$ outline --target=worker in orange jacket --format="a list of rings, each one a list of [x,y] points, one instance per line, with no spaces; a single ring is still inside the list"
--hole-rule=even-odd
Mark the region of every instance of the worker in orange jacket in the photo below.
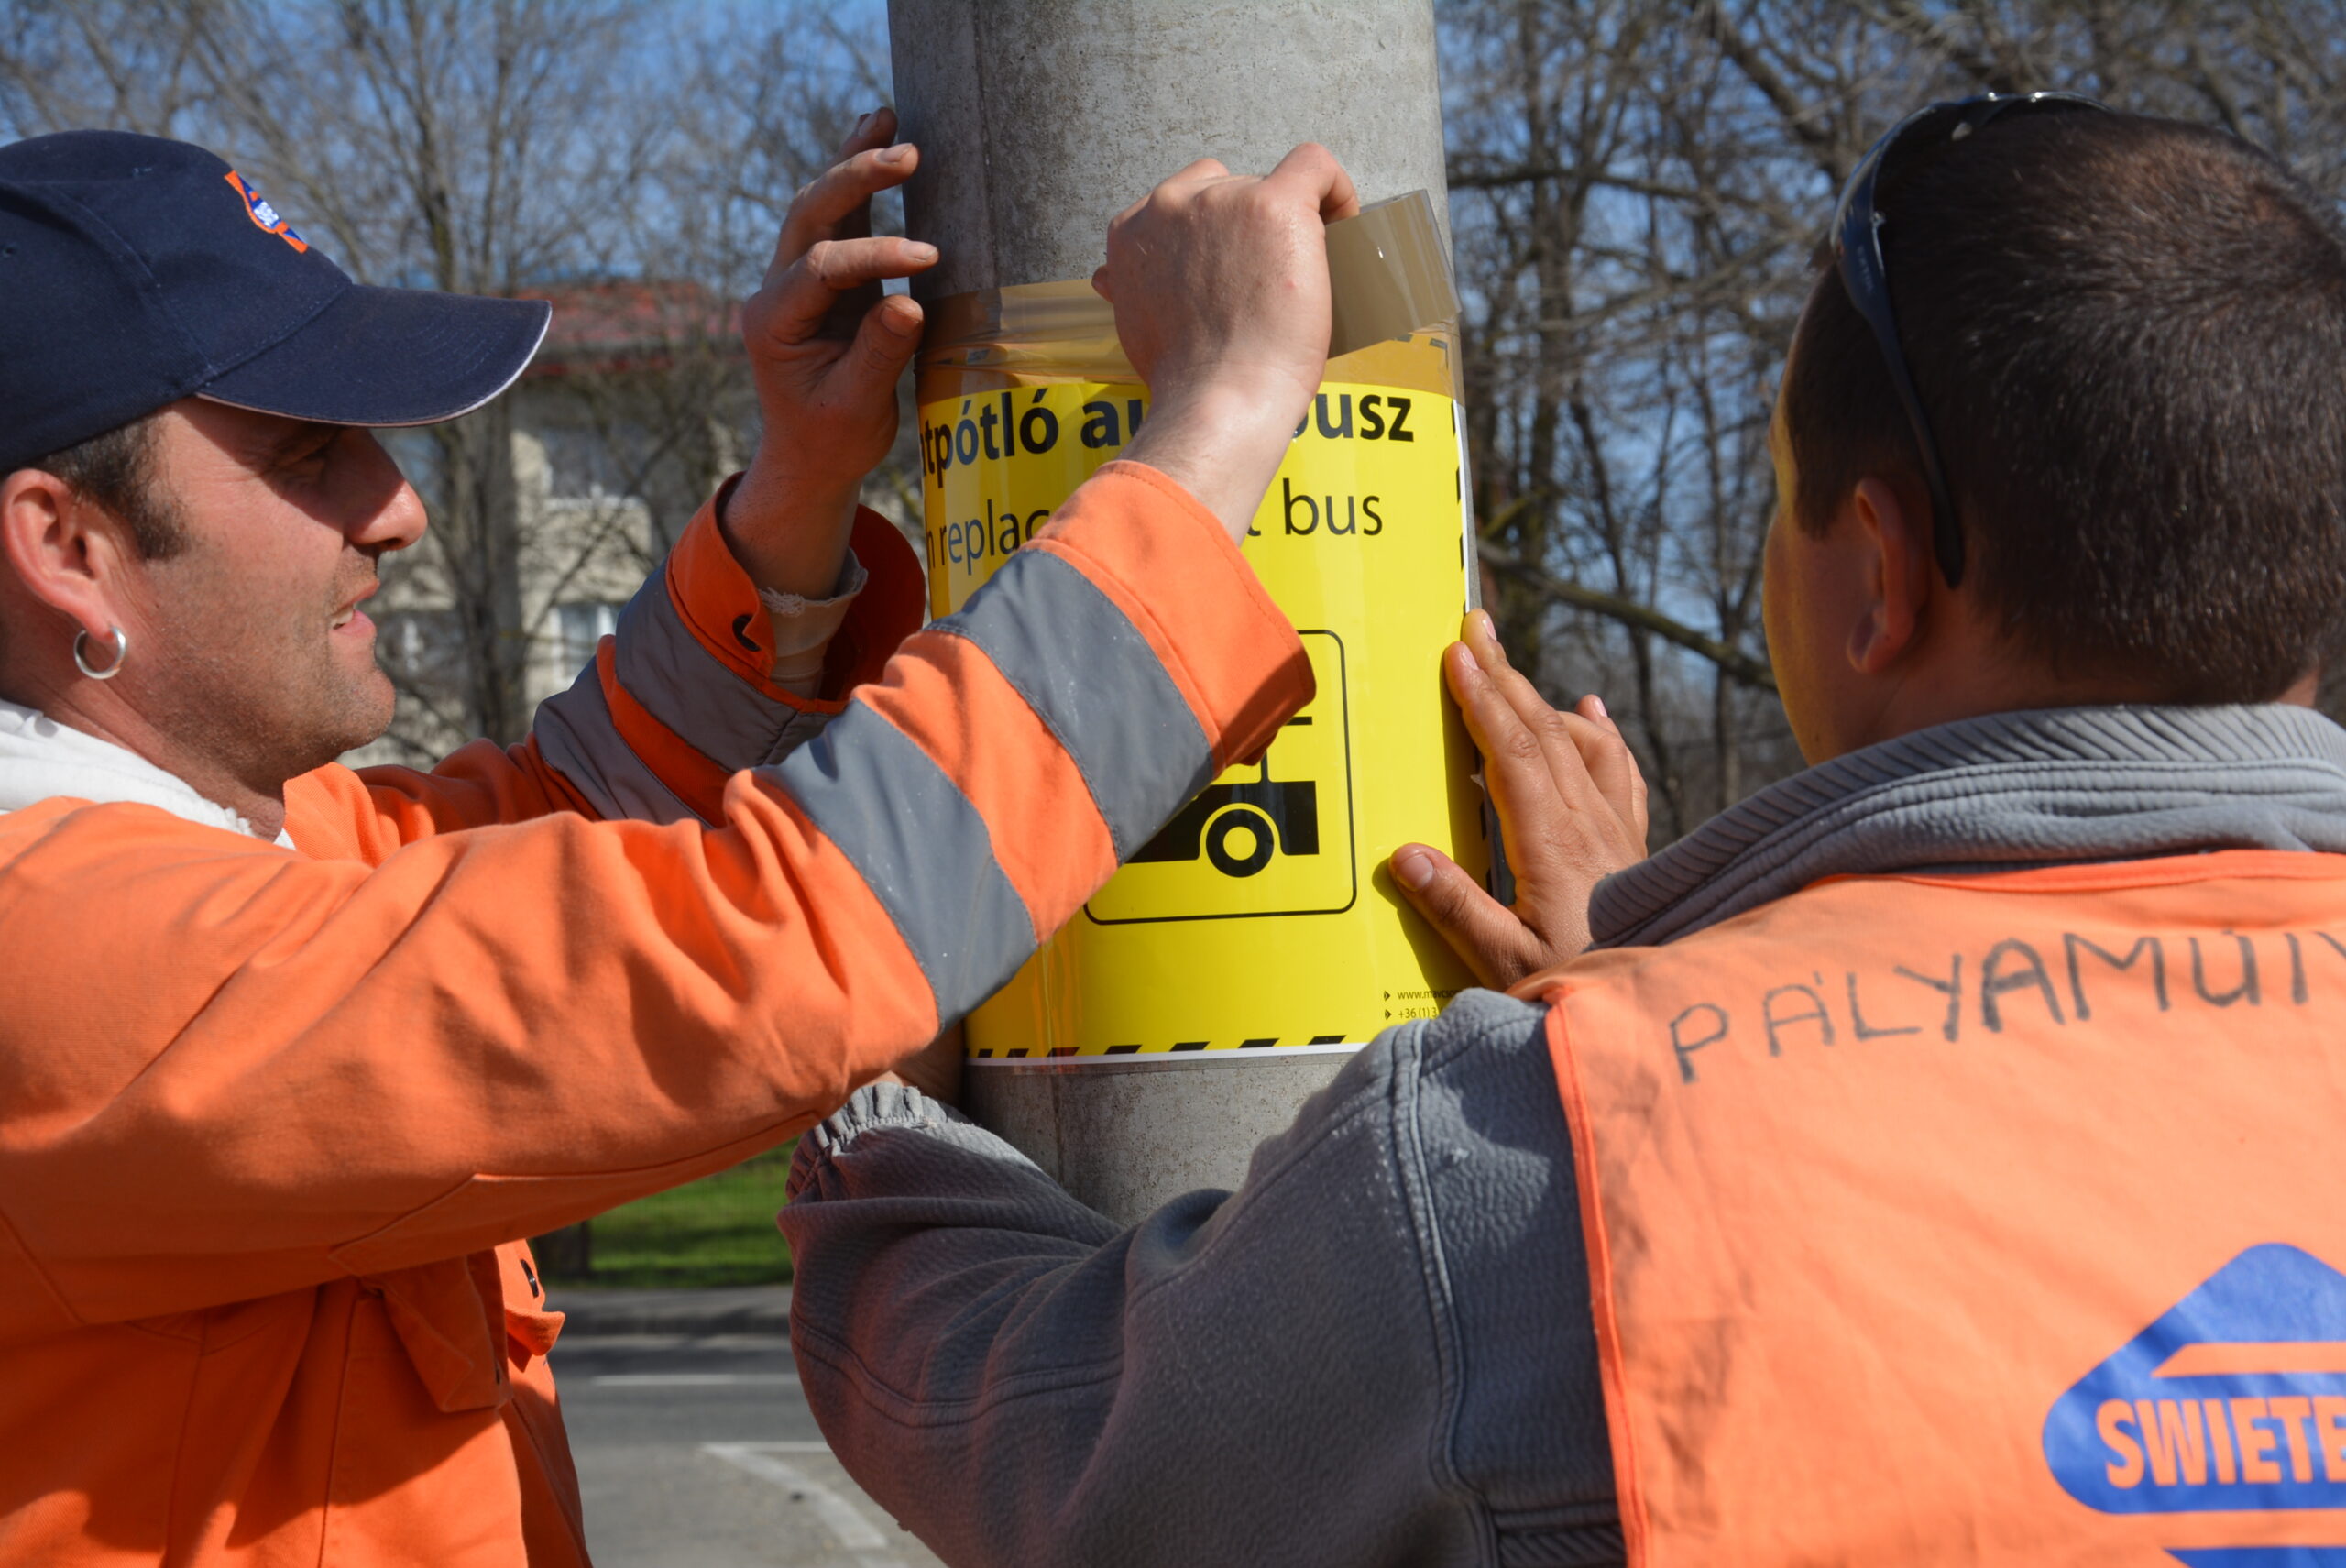
[[[1770,436],[1779,496],[1764,561],[1767,645],[1792,731],[1810,762],[1648,859],[1638,772],[1600,705],[1554,711],[1476,618],[1447,672],[1485,760],[1522,892],[1510,908],[1422,845],[1399,850],[1391,870],[1490,986],[1385,1032],[1259,1149],[1236,1192],[1189,1192],[1125,1228],[1087,1209],[995,1136],[901,1084],[868,1085],[799,1143],[784,1223],[796,1266],[791,1331],[806,1399],[850,1475],[956,1568],[1499,1565],[2330,1568],[2346,1557],[2346,731],[2310,706],[2346,627],[2346,232],[2335,200],[2239,137],[2058,96],[1994,95],[1925,108],[1853,171],[1795,331]]]
[[[545,1355],[558,1331],[521,1240],[770,1148],[879,1074],[926,1072],[922,1048],[1008,975],[1205,776],[1257,749],[1310,695],[1309,664],[1235,547],[1319,377],[1329,325],[1319,219],[1353,210],[1343,170],[1309,148],[1258,181],[1193,168],[1124,219],[1146,256],[1102,276],[1157,405],[1149,424],[961,614],[918,633],[915,564],[853,497],[894,435],[894,386],[918,336],[919,308],[878,288],[934,261],[930,247],[868,235],[867,202],[915,166],[882,110],[795,202],[743,328],[766,429],[754,462],[698,514],[582,676],[510,751],[476,742],[431,773],[333,765],[383,729],[392,705],[363,612],[381,557],[422,533],[422,509],[367,427],[434,422],[481,405],[518,375],[546,326],[544,305],[356,287],[240,174],[198,148],[116,133],[74,133],[0,148],[0,939],[10,1001],[0,1015],[0,1563],[583,1564],[576,1489]],[[851,337],[822,332],[841,303],[861,310]]]

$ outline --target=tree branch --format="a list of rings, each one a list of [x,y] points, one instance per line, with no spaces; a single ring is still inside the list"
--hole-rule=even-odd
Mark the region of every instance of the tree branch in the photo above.
[[[1553,576],[1502,547],[1485,543],[1478,545],[1479,558],[1512,581],[1559,602],[1598,614],[1648,632],[1713,663],[1732,679],[1764,691],[1775,692],[1777,684],[1768,663],[1694,629],[1659,610],[1618,595]]]
[[[1697,11],[1698,24],[1744,77],[1775,110],[1787,131],[1806,148],[1818,166],[1837,185],[1847,174],[1841,148],[1829,127],[1819,123],[1818,107],[1804,103],[1755,45],[1742,34],[1719,0],[1704,0]]]
[[[1985,48],[1968,44],[1914,0],[1886,0],[1880,12],[1885,21],[1913,40],[1943,55],[1981,89],[1999,93],[2017,93],[2025,89],[2010,70]]]

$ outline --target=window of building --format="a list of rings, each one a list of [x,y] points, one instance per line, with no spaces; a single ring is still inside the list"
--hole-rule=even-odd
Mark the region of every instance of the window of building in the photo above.
[[[578,671],[593,659],[602,636],[615,634],[622,606],[608,603],[590,602],[558,605],[554,613],[559,661],[565,670]]]

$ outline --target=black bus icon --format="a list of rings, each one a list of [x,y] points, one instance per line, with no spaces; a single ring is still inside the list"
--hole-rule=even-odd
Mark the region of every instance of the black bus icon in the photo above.
[[[1335,914],[1351,908],[1359,896],[1343,641],[1332,630],[1303,628],[1298,631],[1313,668],[1318,694],[1309,711],[1288,720],[1260,760],[1237,764],[1216,776],[1155,835],[1126,858],[1126,866],[1083,906],[1087,921],[1101,926]]]
[[[1193,861],[1202,855],[1218,872],[1233,878],[1251,877],[1267,867],[1276,852],[1294,856],[1316,856],[1320,851],[1320,819],[1317,785],[1312,781],[1273,781],[1267,754],[1255,781],[1209,785],[1131,858],[1133,863]],[[1289,722],[1309,725],[1309,718]]]

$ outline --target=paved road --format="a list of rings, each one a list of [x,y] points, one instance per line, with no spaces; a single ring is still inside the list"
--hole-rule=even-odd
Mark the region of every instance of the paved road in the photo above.
[[[932,1568],[938,1561],[860,1491],[830,1455],[799,1392],[785,1340],[773,1334],[566,1333],[552,1355],[580,1479],[589,1542],[597,1568]]]

